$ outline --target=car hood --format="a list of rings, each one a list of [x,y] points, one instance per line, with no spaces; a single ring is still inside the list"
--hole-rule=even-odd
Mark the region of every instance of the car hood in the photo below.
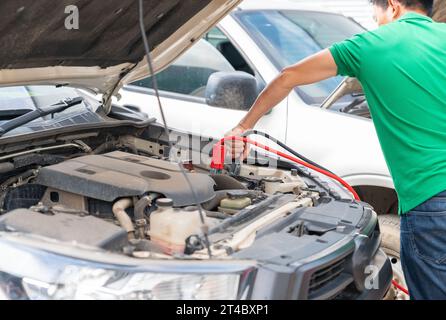
[[[138,0],[132,0],[73,0],[67,1],[33,0],[1,0],[0,5],[0,42],[2,46],[0,53],[0,86],[32,84],[44,84],[67,85],[92,90],[103,95],[105,103],[110,101],[110,97],[116,93],[122,85],[148,75],[148,71],[144,48],[138,22]],[[164,68],[195,42],[213,25],[234,8],[241,0],[143,0],[144,8],[144,21],[151,50],[155,72]]]

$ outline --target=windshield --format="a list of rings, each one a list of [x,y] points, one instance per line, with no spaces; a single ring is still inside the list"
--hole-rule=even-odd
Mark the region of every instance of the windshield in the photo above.
[[[69,98],[75,98],[82,95],[81,91],[68,87],[42,86],[26,86],[0,87],[0,125],[31,111],[57,103],[62,100]],[[83,102],[68,109],[62,112],[42,117],[10,131],[4,134],[3,137],[39,131],[61,127],[86,123],[103,121],[94,111],[100,106],[92,104],[92,100],[85,99]]]
[[[304,11],[254,10],[256,11],[239,11],[234,14],[246,30],[254,39],[279,70],[336,43],[366,30],[352,20],[341,15],[328,13]],[[315,84],[295,88],[306,103],[314,105],[320,105],[331,92],[339,85],[343,78],[338,76]]]

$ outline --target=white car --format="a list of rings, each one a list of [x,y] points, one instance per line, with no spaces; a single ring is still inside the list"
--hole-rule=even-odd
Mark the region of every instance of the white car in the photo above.
[[[162,94],[162,101],[170,127],[194,133],[217,138],[236,125],[246,113],[251,101],[267,83],[274,79],[284,67],[335,43],[365,30],[351,19],[343,16],[287,1],[248,1],[244,2],[169,67],[157,75],[158,84]],[[396,213],[397,199],[392,180],[387,167],[372,123],[367,112],[356,112],[357,95],[344,96],[329,110],[322,108],[322,104],[329,94],[335,90],[342,81],[341,76],[312,85],[297,88],[269,114],[262,118],[255,128],[278,138],[299,152],[340,176],[356,189],[363,200],[371,204],[379,214]],[[128,85],[120,91],[121,98],[118,103],[124,105],[136,105],[151,116],[161,120],[155,98],[151,78],[146,78]],[[242,71],[254,77],[257,84],[255,93],[247,92],[239,104],[234,99],[234,95],[220,99],[215,98],[215,90],[229,82],[241,83],[233,80],[243,81],[243,75],[233,71]]]

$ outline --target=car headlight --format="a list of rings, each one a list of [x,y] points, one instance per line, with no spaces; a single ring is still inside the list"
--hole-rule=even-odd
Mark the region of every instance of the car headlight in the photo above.
[[[73,266],[67,266],[59,282],[52,284],[28,278],[11,277],[6,274],[0,275],[0,281],[4,297],[11,299],[82,299],[105,299],[182,300],[228,300],[237,298],[240,276],[235,274],[207,275],[161,274],[139,273],[127,274],[117,271],[101,269],[95,269]]]
[[[154,267],[147,265],[135,266],[124,266],[111,265],[66,257],[46,251],[23,251],[16,247],[12,250],[16,251],[14,262],[5,260],[2,251],[10,254],[11,246],[4,247],[5,243],[0,241],[0,299],[108,299],[179,300],[223,300],[242,299],[246,297],[254,276],[255,270],[252,263],[223,261],[203,261],[199,263],[192,261],[171,260],[160,262],[164,265]],[[26,264],[32,272],[23,271]],[[2,247],[9,250],[1,251]]]

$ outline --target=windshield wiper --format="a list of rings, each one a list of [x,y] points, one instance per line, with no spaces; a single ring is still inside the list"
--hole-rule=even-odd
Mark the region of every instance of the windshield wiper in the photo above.
[[[77,105],[83,102],[83,97],[76,97],[74,98],[68,98],[61,101],[55,104],[48,106],[42,107],[32,111],[6,122],[0,126],[0,137],[6,133],[12,130],[28,123],[34,120],[47,115],[61,112],[65,110],[70,107]]]

